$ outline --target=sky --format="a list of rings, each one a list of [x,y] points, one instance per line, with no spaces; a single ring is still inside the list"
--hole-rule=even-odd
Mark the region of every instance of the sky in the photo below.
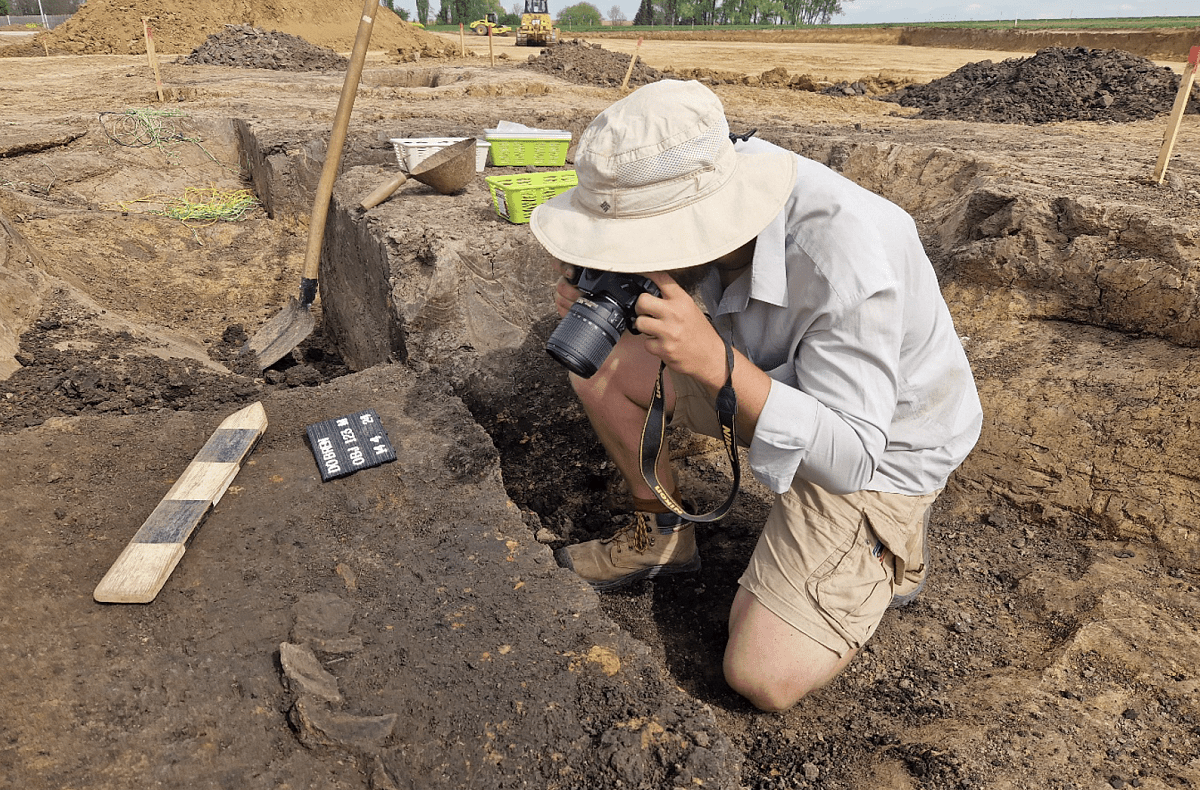
[[[1200,16],[1200,6],[1180,0],[1095,0],[1091,2],[1077,2],[1073,0],[1020,0],[1006,2],[983,0],[948,3],[943,0],[843,0],[844,13],[832,19],[832,24],[901,24],[905,23],[1013,19],[1019,27],[1020,19],[1137,17],[1150,16]],[[639,5],[638,0],[590,0],[606,19],[615,4],[621,8],[627,19],[633,19]],[[580,0],[549,0],[552,15]],[[406,7],[415,14],[415,3],[411,0],[396,0],[396,8]],[[500,0],[505,8],[513,6],[513,0]],[[431,0],[430,6],[434,11],[439,5],[439,0]]]

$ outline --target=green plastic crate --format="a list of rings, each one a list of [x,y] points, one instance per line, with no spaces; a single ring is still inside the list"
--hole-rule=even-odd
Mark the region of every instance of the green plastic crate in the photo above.
[[[529,222],[532,211],[537,206],[555,196],[577,185],[577,176],[574,170],[491,176],[484,178],[491,193],[495,210],[499,216],[515,224],[521,224]]]
[[[487,140],[490,145],[490,161],[493,166],[550,166],[559,167],[564,166],[570,143],[570,137],[528,137],[520,138],[487,135]]]

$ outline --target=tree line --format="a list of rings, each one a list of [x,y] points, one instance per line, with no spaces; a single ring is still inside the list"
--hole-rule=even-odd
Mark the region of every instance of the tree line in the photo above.
[[[633,20],[634,25],[787,25],[828,24],[834,16],[844,13],[842,0],[642,0]]]

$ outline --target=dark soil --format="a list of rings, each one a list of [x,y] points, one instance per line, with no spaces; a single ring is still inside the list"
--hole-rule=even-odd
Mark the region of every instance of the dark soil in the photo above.
[[[592,44],[580,39],[572,39],[542,50],[540,54],[526,63],[525,67],[553,75],[576,84],[604,86],[621,86],[629,69],[630,55],[603,49],[599,44]],[[664,74],[658,70],[647,66],[639,60],[630,73],[629,85],[635,87],[664,79]]]
[[[1036,124],[1072,120],[1120,122],[1150,119],[1171,111],[1181,80],[1170,68],[1156,66],[1154,62],[1120,49],[1044,48],[1031,57],[994,63],[990,60],[969,64],[949,75],[926,84],[906,87],[881,99],[921,109],[918,118],[960,120],[999,123]],[[1186,111],[1194,114],[1200,110],[1195,86]]]
[[[22,367],[0,385],[0,435],[43,424],[48,418],[94,414],[143,414],[161,411],[208,411],[224,408],[231,409],[260,398],[273,389],[318,385],[349,372],[319,327],[301,345],[265,371],[258,371],[253,358],[241,352],[248,336],[240,324],[230,325],[208,352],[214,361],[228,368],[232,375],[203,367],[193,360],[163,359],[137,350],[130,333],[96,330],[91,316],[64,302],[50,309],[21,338],[21,352],[16,356]]]
[[[227,25],[222,32],[210,35],[204,43],[180,62],[186,65],[213,65],[291,71],[341,70],[346,68],[348,60],[331,49],[314,45],[297,36],[243,25]]]

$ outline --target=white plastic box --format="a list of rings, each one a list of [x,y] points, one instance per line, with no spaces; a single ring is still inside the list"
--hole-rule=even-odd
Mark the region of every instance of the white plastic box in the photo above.
[[[391,138],[390,141],[393,145],[399,165],[402,171],[408,172],[422,161],[443,148],[469,138],[458,137],[454,138]],[[490,145],[487,141],[477,139],[476,156],[476,172],[483,173],[488,156]]]

